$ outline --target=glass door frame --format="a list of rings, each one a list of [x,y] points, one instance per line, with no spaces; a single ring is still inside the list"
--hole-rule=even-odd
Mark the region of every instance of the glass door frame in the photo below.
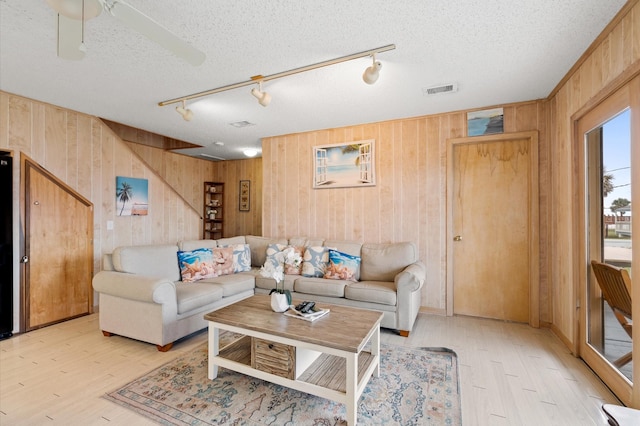
[[[640,76],[636,76],[601,102],[575,120],[575,138],[577,150],[578,179],[577,183],[578,193],[577,213],[579,217],[576,235],[579,239],[579,252],[576,258],[578,275],[580,306],[578,318],[578,354],[611,389],[625,405],[639,407],[640,403],[640,392],[634,390],[633,384],[604,358],[597,350],[588,343],[588,299],[592,300],[598,296],[597,284],[591,286],[594,290],[588,295],[589,282],[596,284],[589,264],[592,257],[600,259],[602,255],[601,242],[589,241],[589,231],[602,225],[594,225],[593,218],[595,208],[589,203],[589,194],[593,194],[593,183],[589,186],[589,174],[601,173],[600,164],[594,172],[593,161],[601,161],[601,153],[594,151],[593,143],[589,144],[586,134],[598,128],[625,109],[630,108],[631,154],[632,182],[640,182]],[[634,381],[640,379],[640,326],[633,329],[633,350],[637,357],[633,361]],[[636,253],[632,259],[632,270],[639,271],[640,230],[638,225],[640,221],[635,220],[632,232],[635,237],[631,240],[636,242]],[[632,188],[632,199],[640,200],[640,184],[634,184]],[[640,284],[633,287],[632,300],[640,301]],[[636,318],[640,318],[640,303],[633,303],[633,313]],[[640,274],[636,273],[636,282],[640,282]]]

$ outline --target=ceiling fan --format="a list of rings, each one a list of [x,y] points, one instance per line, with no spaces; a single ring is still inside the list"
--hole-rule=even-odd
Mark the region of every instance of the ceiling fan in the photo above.
[[[154,42],[195,66],[202,64],[205,59],[205,54],[177,36],[148,16],[121,0],[45,0],[58,14],[58,56],[64,59],[78,60],[83,58],[86,50],[84,43],[84,23],[100,14],[103,9],[129,27],[145,36]]]

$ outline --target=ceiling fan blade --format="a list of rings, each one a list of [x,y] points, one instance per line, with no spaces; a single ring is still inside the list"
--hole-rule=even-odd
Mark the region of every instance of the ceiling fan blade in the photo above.
[[[71,19],[61,14],[58,14],[58,46],[57,53],[60,58],[70,60],[79,60],[83,58],[85,54],[81,47],[83,39],[82,36],[82,21],[80,20]]]
[[[154,20],[126,3],[117,0],[113,1],[104,0],[104,6],[105,10],[131,28],[147,37],[154,42],[195,66],[202,64],[206,57],[204,53],[190,45],[180,38],[162,26]]]

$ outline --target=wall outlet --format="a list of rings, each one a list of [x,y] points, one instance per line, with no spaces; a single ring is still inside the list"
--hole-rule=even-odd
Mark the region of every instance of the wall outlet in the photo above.
[[[114,228],[114,222],[110,220],[106,222],[107,231],[108,230],[113,230]]]

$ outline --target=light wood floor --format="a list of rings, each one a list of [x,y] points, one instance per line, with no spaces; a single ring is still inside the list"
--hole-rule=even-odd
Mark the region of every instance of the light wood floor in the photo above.
[[[464,425],[581,425],[607,425],[600,409],[602,403],[620,403],[582,362],[574,357],[549,330],[531,328],[525,325],[462,317],[442,317],[421,314],[409,338],[404,338],[383,329],[382,343],[411,346],[439,346],[451,348],[458,353]],[[206,341],[207,333],[201,332],[179,342],[167,353],[158,352],[155,346],[120,337],[103,337],[99,329],[97,316],[95,314],[17,336],[0,342],[0,425],[139,425],[154,424],[129,410],[101,398],[102,394],[117,388]]]

